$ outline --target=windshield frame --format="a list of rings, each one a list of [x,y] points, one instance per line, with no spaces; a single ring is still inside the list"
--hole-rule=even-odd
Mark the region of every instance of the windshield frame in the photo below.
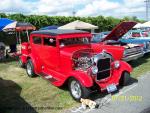
[[[91,37],[71,37],[71,38],[63,38],[63,39],[60,39],[58,41],[59,42],[59,46],[60,48],[63,48],[63,47],[69,47],[69,46],[78,46],[78,45],[90,45],[91,44]],[[77,41],[77,39],[80,39],[80,40],[86,38],[87,39],[87,43],[73,43],[76,40]],[[70,44],[68,43],[70,39],[70,41],[72,44]],[[71,41],[71,39],[75,39]],[[64,41],[67,41],[67,42]],[[78,40],[78,41],[80,41]],[[62,43],[64,43],[62,44]],[[61,42],[62,41],[62,42]],[[66,43],[66,44],[65,43]],[[68,43],[68,44],[67,43]],[[63,45],[64,44],[64,45]]]

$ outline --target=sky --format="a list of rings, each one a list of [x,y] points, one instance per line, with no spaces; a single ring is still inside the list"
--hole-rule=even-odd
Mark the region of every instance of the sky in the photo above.
[[[109,16],[117,17],[121,18],[125,16],[136,16],[141,19],[146,19],[145,9],[145,5],[144,1],[146,0],[2,0],[0,4],[0,13],[6,13],[10,14],[13,13],[20,13],[29,15],[32,14],[40,15],[59,16],[73,16],[73,12],[75,12],[75,16],[87,17],[88,16],[100,16],[98,15]]]

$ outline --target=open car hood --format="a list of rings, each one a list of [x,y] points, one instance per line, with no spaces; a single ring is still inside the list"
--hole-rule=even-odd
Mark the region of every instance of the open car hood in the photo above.
[[[118,41],[116,40],[118,40],[131,29],[138,23],[135,22],[123,22],[119,24],[101,41],[112,40]]]

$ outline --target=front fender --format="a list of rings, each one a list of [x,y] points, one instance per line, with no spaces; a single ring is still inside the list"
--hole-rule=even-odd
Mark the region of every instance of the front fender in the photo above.
[[[114,69],[113,71],[113,75],[115,75],[115,77],[117,80],[118,82],[121,77],[123,72],[126,72],[131,73],[133,69],[132,68],[129,64],[124,61],[120,61],[120,67],[118,69]]]
[[[70,75],[69,78],[72,77],[76,79],[85,87],[89,87],[93,86],[93,80],[91,76],[84,72],[80,71],[73,71],[68,75]]]
[[[120,67],[117,69],[116,70],[113,66],[114,69],[113,69],[111,78],[106,82],[108,83],[102,84],[101,85],[102,88],[107,88],[105,87],[109,84],[116,83],[114,84],[119,84],[119,81],[124,71],[125,72],[131,73],[132,72],[132,68],[129,64],[124,61],[119,61],[120,63]],[[115,62],[114,60],[113,64]]]
[[[123,72],[126,71],[130,73],[132,72],[133,68],[130,66],[132,65],[130,65],[126,62],[124,61],[120,61],[120,66],[119,71]]]

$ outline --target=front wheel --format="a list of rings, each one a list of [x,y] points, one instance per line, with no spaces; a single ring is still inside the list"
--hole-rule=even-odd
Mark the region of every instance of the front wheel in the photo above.
[[[120,80],[120,84],[121,86],[125,86],[129,84],[130,78],[130,73],[128,72],[123,72]]]
[[[69,81],[69,83],[68,83],[71,96],[75,99],[75,100],[80,101],[81,98],[87,98],[89,96],[90,92],[90,90],[82,85],[81,84],[79,81],[73,78],[72,77]]]
[[[35,76],[34,67],[32,62],[30,58],[27,62],[26,67],[26,71],[29,77],[34,77]]]

